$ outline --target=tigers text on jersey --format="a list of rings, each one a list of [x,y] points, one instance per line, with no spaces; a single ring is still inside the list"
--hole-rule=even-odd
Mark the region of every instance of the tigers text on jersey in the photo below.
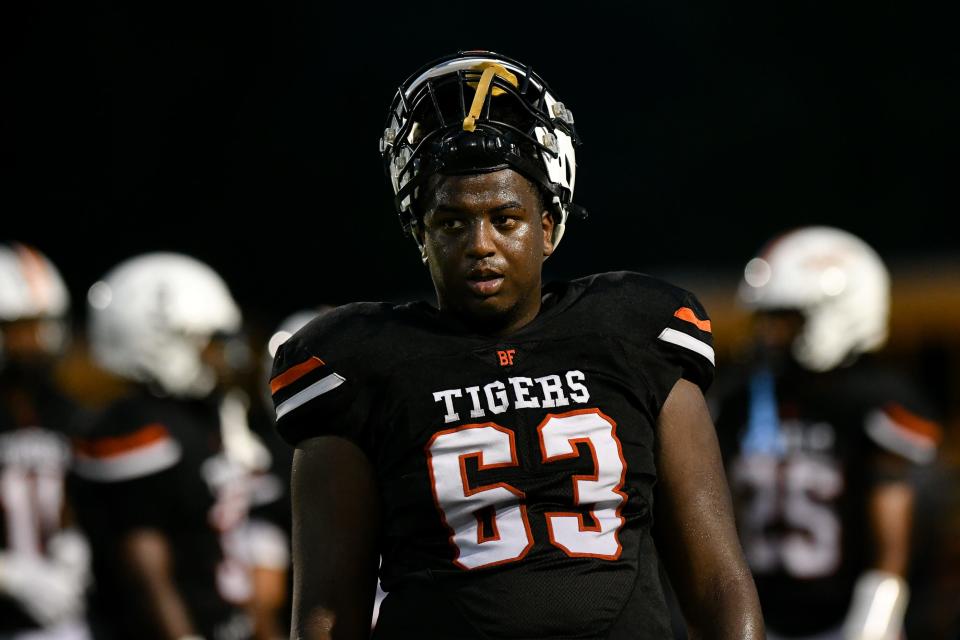
[[[523,638],[664,638],[670,633],[651,530],[655,479],[655,428],[661,406],[681,376],[707,388],[714,373],[709,319],[693,295],[647,276],[622,271],[544,287],[542,312],[531,323],[509,337],[493,338],[471,333],[453,319],[423,302],[400,306],[366,303],[344,306],[310,323],[280,348],[275,361],[272,388],[280,433],[292,444],[316,435],[337,435],[355,442],[376,468],[382,515],[381,580],[388,595],[380,611],[376,637]]]
[[[733,371],[719,380],[710,399],[737,513],[737,523],[745,554],[751,567],[768,627],[780,634],[792,636],[817,634],[841,625],[849,607],[856,579],[872,563],[869,494],[877,482],[908,480],[910,464],[931,462],[936,450],[938,427],[928,419],[929,409],[908,380],[901,375],[879,367],[863,356],[856,364],[824,373],[812,373],[793,365],[774,374],[766,370]]]

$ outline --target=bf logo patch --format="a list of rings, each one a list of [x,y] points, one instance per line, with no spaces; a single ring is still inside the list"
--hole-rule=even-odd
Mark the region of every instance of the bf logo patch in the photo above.
[[[514,364],[514,356],[517,350],[513,349],[509,349],[505,350],[498,350],[497,354],[499,361],[500,366],[510,366]]]

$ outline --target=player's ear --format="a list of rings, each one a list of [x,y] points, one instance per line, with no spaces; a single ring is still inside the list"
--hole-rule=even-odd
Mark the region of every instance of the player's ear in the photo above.
[[[543,235],[543,254],[544,258],[548,257],[553,253],[554,247],[553,241],[554,219],[550,211],[544,209],[541,214],[541,223]]]

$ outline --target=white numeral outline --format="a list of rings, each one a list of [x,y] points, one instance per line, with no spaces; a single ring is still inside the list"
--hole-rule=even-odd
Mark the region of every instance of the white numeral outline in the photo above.
[[[526,556],[534,543],[522,491],[505,482],[500,482],[471,488],[468,483],[465,463],[468,458],[477,458],[478,471],[519,466],[514,432],[491,422],[466,425],[438,432],[430,440],[425,447],[431,487],[435,504],[445,525],[450,532],[449,542],[455,551],[454,564],[463,569],[481,569],[519,560]],[[462,494],[458,496],[452,489],[453,479],[437,473],[437,468],[445,463],[446,457],[457,455],[458,478]],[[495,511],[492,519],[493,535],[485,537],[480,514],[492,507]],[[501,531],[516,532],[520,523],[526,536],[525,542],[516,540],[517,536],[501,537]],[[456,441],[471,437],[475,440],[486,438],[487,443],[479,442],[463,447]],[[507,444],[508,460],[485,463],[485,457],[500,459],[504,458],[503,443]],[[496,503],[492,498],[504,496],[504,491],[513,497]],[[500,526],[496,523],[500,517],[505,521]],[[468,507],[477,504],[481,505],[472,510]],[[438,485],[438,476],[444,485]]]
[[[436,432],[424,447],[433,499],[444,525],[450,533],[449,542],[454,551],[454,565],[466,570],[486,568],[524,559],[534,543],[523,492],[505,481],[472,487],[468,483],[466,461],[474,457],[479,471],[519,466],[514,431],[491,422],[465,425]],[[594,466],[594,473],[572,475],[574,506],[588,506],[595,524],[587,524],[581,511],[556,511],[544,513],[550,542],[570,557],[618,560],[622,552],[619,534],[626,520],[620,513],[628,498],[622,490],[626,474],[626,464],[621,443],[616,434],[617,423],[598,409],[582,409],[558,414],[548,414],[537,428],[542,464],[580,457],[579,443],[588,446]],[[485,535],[481,516],[493,508],[492,535]],[[589,496],[590,501],[581,503],[581,496]]]
[[[619,532],[625,521],[620,512],[628,497],[621,490],[625,481],[626,465],[621,444],[616,435],[616,422],[597,409],[582,409],[559,414],[549,414],[537,427],[543,464],[581,456],[577,444],[585,444],[589,448],[595,473],[572,476],[574,500],[576,506],[612,504],[589,510],[596,525],[587,525],[581,512],[545,512],[550,542],[571,557],[585,557],[612,560],[618,560],[623,550],[619,540]],[[587,435],[571,438],[561,432],[564,427],[575,421],[577,427],[587,427]],[[605,492],[612,494],[613,499],[581,501],[581,493],[596,495]],[[611,462],[614,445],[620,470]],[[551,426],[561,430],[558,436],[550,437]],[[605,464],[601,464],[596,450],[600,447]],[[617,479],[611,489],[611,474]],[[589,429],[598,427],[600,431],[592,434]]]
[[[834,574],[840,566],[842,528],[837,503],[844,490],[844,479],[835,462],[797,453],[783,460],[769,455],[744,455],[735,459],[731,469],[731,485],[738,507],[738,524],[749,564],[755,572],[764,574],[782,570],[792,577],[803,580],[819,579]],[[787,526],[787,531],[773,534],[767,529],[778,520]]]

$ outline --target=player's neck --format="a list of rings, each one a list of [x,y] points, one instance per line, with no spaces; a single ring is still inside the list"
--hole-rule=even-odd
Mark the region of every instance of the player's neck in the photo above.
[[[519,313],[515,316],[505,321],[503,325],[495,330],[485,332],[492,337],[507,337],[519,331],[531,323],[539,314],[541,307],[540,295],[537,295],[533,304],[526,307]]]
[[[529,299],[523,299],[514,307],[507,312],[498,316],[488,317],[480,317],[459,313],[455,310],[438,305],[441,312],[455,318],[457,322],[470,332],[491,337],[507,337],[518,332],[535,320],[543,307],[539,286]]]

